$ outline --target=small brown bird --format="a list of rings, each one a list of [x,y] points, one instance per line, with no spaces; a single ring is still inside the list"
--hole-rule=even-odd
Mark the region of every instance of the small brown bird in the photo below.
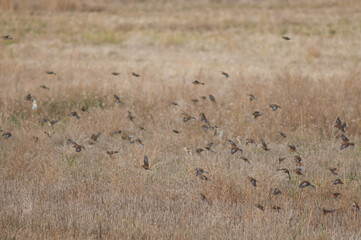
[[[290,152],[296,152],[296,147],[293,145],[289,145],[288,143],[288,148]]]
[[[285,157],[282,157],[278,158],[278,160],[279,164],[287,158]]]
[[[30,101],[32,101],[34,99],[31,95],[30,93],[25,96],[25,100]]]
[[[132,72],[132,75],[136,77],[140,77],[140,75],[138,73]]]
[[[334,191],[333,196],[336,198],[342,195],[341,193],[335,192]]]
[[[335,121],[334,127],[337,128],[344,133],[345,133],[346,123],[347,122],[342,122],[338,116]]]
[[[172,130],[174,133],[179,134],[181,132],[177,130]]]
[[[194,103],[198,103],[200,101],[197,99],[192,99],[190,100]]]
[[[250,164],[250,161],[248,160],[249,159],[243,156],[241,156],[241,159],[245,162],[249,164]]]
[[[78,120],[80,117],[77,113],[76,111],[72,112],[71,112],[67,115],[71,117],[76,117]]]
[[[304,176],[303,172],[302,174],[302,169],[300,168],[298,168],[294,170],[297,175]]]
[[[114,131],[109,135],[113,136],[119,134],[119,136],[122,132],[122,130],[118,130]]]
[[[127,118],[131,121],[133,121],[135,118],[134,114],[133,116],[132,114],[129,110],[128,112],[128,114]]]
[[[350,146],[352,147],[355,145],[353,144],[355,143],[351,142],[350,141],[343,133],[342,136],[342,144],[340,148],[340,150],[342,150]]]
[[[301,162],[302,158],[299,156],[294,156],[294,158],[296,162],[297,165],[299,166],[303,166],[303,164]]]
[[[210,148],[213,146],[213,142],[212,142],[210,143],[209,143],[204,147],[207,151],[211,152],[215,152]]]
[[[199,175],[198,177],[203,180],[207,181],[211,181],[210,180],[207,176],[203,175]]]
[[[199,80],[194,80],[192,83],[195,85],[204,85],[204,83],[197,81]]]
[[[257,98],[252,94],[247,94],[248,97],[249,95],[249,101],[253,101]]]
[[[180,105],[176,102],[172,102],[171,104],[175,106],[179,106]]]
[[[291,176],[289,170],[286,168],[280,168],[275,171],[282,171],[287,174],[288,174],[288,178],[291,179]]]
[[[107,151],[106,153],[111,156],[115,154],[119,153],[119,151]]]
[[[276,195],[282,194],[282,192],[277,188],[275,189],[274,190],[273,194]]]
[[[231,146],[231,154],[234,154],[238,151],[242,153],[243,153],[243,150],[237,147],[237,146],[232,140],[228,140],[228,141]]]
[[[287,138],[286,134],[282,133],[284,132],[279,131],[278,132],[283,138]]]
[[[225,72],[222,71],[221,74],[225,76],[227,78],[229,78],[229,74]]]
[[[332,172],[333,175],[338,176],[338,173],[336,171],[339,169],[332,167],[328,169]]]
[[[115,76],[117,76],[121,74],[118,72],[112,72],[111,74]]]
[[[48,86],[42,85],[40,87],[46,90],[50,90],[50,88],[46,87]]]
[[[145,170],[149,170],[150,169],[149,162],[149,161],[146,155],[144,157],[144,161],[142,162],[144,162],[142,166]]]
[[[80,145],[73,140],[72,139],[68,139],[69,142],[73,144],[73,146],[76,150],[76,152],[81,152],[82,149],[86,150],[85,149],[85,147],[81,145]]]
[[[115,93],[114,96],[114,102],[118,103],[119,104],[125,104],[120,100],[119,95],[118,97]]]
[[[55,77],[56,73],[52,71],[46,71],[46,74],[50,75],[54,75]]]
[[[254,139],[250,138],[247,138],[245,142],[247,146],[249,144],[255,144],[253,145],[257,146],[257,144]]]
[[[183,116],[184,114],[183,122],[186,122],[190,120],[190,119],[195,120],[197,119],[185,113],[182,113]]]
[[[196,176],[202,175],[204,173],[210,173],[206,171],[202,168],[195,168],[194,171],[196,171]]]
[[[277,211],[282,210],[282,208],[278,206],[273,206],[272,209]]]
[[[216,102],[216,100],[214,96],[210,94],[209,97],[212,102]]]
[[[281,109],[281,106],[280,106],[276,104],[269,104],[271,105],[267,105],[274,111],[278,110],[276,109]]]
[[[262,114],[258,111],[254,111],[252,114],[256,120],[257,117],[264,115]]]
[[[206,117],[204,113],[200,113],[201,121],[203,121],[207,124],[210,125],[210,123]]]
[[[324,208],[322,210],[324,215],[326,215],[326,214],[335,212],[337,210],[328,210]]]
[[[282,36],[282,40],[283,39],[287,41],[291,40],[291,38],[287,36]]]
[[[254,187],[257,187],[257,180],[255,178],[251,177],[247,176],[249,177],[247,177]]]
[[[88,112],[89,114],[88,108],[84,106],[82,106],[81,109],[82,112]]]
[[[13,40],[13,38],[9,35],[5,35],[0,37],[4,40]]]
[[[208,98],[206,96],[202,96],[200,97],[202,100],[206,100]]]
[[[99,132],[96,134],[92,134],[91,137],[91,142],[90,143],[91,145],[95,143],[95,141],[96,143],[101,133]]]
[[[267,145],[263,139],[260,139],[260,140],[262,144],[261,148],[262,146],[262,150],[263,148],[265,151],[269,151],[270,150]]]
[[[316,187],[309,182],[305,180],[306,181],[301,182],[301,185],[300,183],[299,188],[304,188],[310,186],[311,188],[315,188]]]
[[[197,148],[196,151],[198,153],[200,153],[204,151],[204,149],[202,148]]]
[[[259,203],[256,207],[263,211],[266,209],[260,204]]]
[[[5,139],[9,139],[12,135],[10,132],[6,132],[1,135],[4,136]]]
[[[205,195],[204,194],[200,194],[201,198],[203,201],[207,201],[207,199]]]
[[[50,123],[50,126],[52,126],[59,122],[59,120],[52,120],[48,123]]]
[[[193,154],[192,150],[185,146],[183,149],[189,154],[192,155]]]
[[[359,211],[360,209],[360,207],[356,201],[354,201],[352,205],[353,205],[354,208],[355,206],[356,211]]]
[[[337,184],[343,185],[344,184],[342,180],[341,179],[337,179],[334,181],[334,185],[339,185]]]

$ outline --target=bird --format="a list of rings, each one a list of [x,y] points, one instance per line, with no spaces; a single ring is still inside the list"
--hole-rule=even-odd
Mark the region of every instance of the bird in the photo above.
[[[245,162],[249,164],[250,164],[250,161],[248,160],[249,159],[243,156],[241,156],[241,159]]]
[[[50,75],[54,75],[55,77],[56,73],[52,71],[46,71],[46,74]]]
[[[195,120],[197,119],[185,113],[182,113],[183,116],[184,114],[183,122],[186,122],[190,120],[190,119]]]
[[[334,191],[333,195],[336,199],[337,197],[343,195],[341,193],[335,192]]]
[[[73,144],[73,146],[76,150],[76,152],[81,152],[82,149],[86,150],[85,149],[85,147],[84,146],[77,143],[73,140],[72,139],[68,139],[69,142]]]
[[[78,120],[80,117],[77,113],[76,111],[72,112],[71,112],[67,115],[71,117],[76,117]]]
[[[281,106],[280,106],[276,104],[269,104],[271,105],[267,105],[274,111],[278,110],[276,109],[281,109]]]
[[[278,211],[282,209],[281,207],[277,206],[273,206],[272,209]]]
[[[267,145],[263,139],[260,139],[260,140],[262,144],[261,148],[262,146],[262,150],[263,148],[265,151],[269,151],[270,150]]]
[[[207,181],[211,181],[210,180],[207,176],[203,175],[199,175],[198,177],[203,180]]]
[[[138,73],[132,72],[132,75],[136,77],[140,77],[140,75]]]
[[[117,76],[121,74],[118,72],[112,72],[111,74],[115,76]]]
[[[360,207],[356,201],[353,201],[353,205],[352,203],[353,207],[355,207],[356,211],[359,211],[360,209]]]
[[[259,203],[256,207],[263,211],[266,209],[260,204]]]
[[[345,133],[345,129],[347,125],[346,122],[342,122],[339,117],[337,117],[334,124],[334,127],[339,129],[341,132]]]
[[[278,158],[278,160],[279,164],[287,158],[285,157],[282,157]]]
[[[174,133],[179,134],[181,132],[177,130],[172,130]]]
[[[227,78],[229,78],[229,74],[223,71],[220,73],[225,76]]]
[[[334,181],[334,185],[339,185],[337,184],[343,185],[344,184],[342,180],[341,179],[337,179]]]
[[[338,173],[336,171],[339,169],[332,167],[328,169],[332,172],[333,175],[338,176]]]
[[[206,100],[208,98],[206,96],[202,96],[200,97],[202,100]]]
[[[257,144],[254,139],[250,138],[247,138],[245,142],[247,146],[249,144],[255,144],[253,145],[257,146]]]
[[[237,147],[237,146],[232,140],[228,140],[228,141],[231,146],[231,154],[234,154],[238,151],[242,153],[243,153],[243,150]]]
[[[118,97],[115,93],[114,95],[114,102],[115,102],[119,104],[123,104],[124,103],[120,100],[119,95]]]
[[[200,195],[202,200],[205,201],[207,201],[207,199],[205,195],[201,193]]]
[[[197,176],[201,175],[205,173],[210,173],[206,171],[202,168],[195,168],[194,171],[196,171],[196,176]]]
[[[95,144],[95,141],[96,143],[101,133],[99,132],[96,134],[92,134],[91,136],[91,140],[90,144],[93,145],[91,144]]]
[[[176,102],[171,102],[171,104],[175,106],[179,106],[180,105]]]
[[[291,40],[291,38],[287,36],[282,36],[282,40],[283,39],[287,41]]]
[[[204,149],[202,148],[197,148],[196,151],[198,153],[200,153],[204,151]]]
[[[324,208],[322,210],[324,215],[326,215],[326,214],[335,212],[337,210],[328,210]]]
[[[5,35],[0,37],[4,40],[13,40],[13,38],[9,35]]]
[[[185,146],[183,149],[189,154],[192,155],[193,154],[192,150]]]
[[[296,162],[297,165],[299,166],[303,166],[302,161],[301,163],[302,158],[299,156],[294,156],[294,158]]]
[[[274,195],[278,195],[283,193],[277,188],[275,188],[273,192]]]
[[[275,171],[282,171],[287,174],[288,174],[288,178],[291,179],[291,176],[289,170],[286,168],[280,168]]]
[[[213,142],[209,143],[203,148],[210,152],[215,152],[210,148],[213,146]]]
[[[82,112],[88,112],[89,114],[88,108],[84,106],[82,106],[81,109]]]
[[[200,100],[196,99],[192,99],[190,100],[194,103],[196,103]]]
[[[257,98],[252,94],[247,94],[248,97],[249,95],[249,101],[253,101]]]
[[[200,113],[201,121],[203,121],[207,124],[210,125],[210,123],[206,117],[204,113]]]
[[[210,94],[209,97],[212,102],[216,102],[216,100],[214,96]]]
[[[353,144],[355,143],[351,142],[350,141],[343,133],[342,135],[342,144],[340,148],[340,150],[342,150],[349,147],[349,146],[353,147],[355,145]]]
[[[48,86],[42,85],[40,87],[46,90],[50,90],[50,88],[46,87]]]
[[[249,177],[247,177],[250,182],[251,182],[254,187],[257,187],[257,180],[255,178],[251,177],[247,176]]]
[[[25,96],[25,100],[30,101],[34,100],[33,99],[32,95],[30,93]]]
[[[10,132],[6,132],[1,135],[4,136],[5,139],[9,139],[12,135]]]
[[[118,130],[114,131],[109,135],[113,136],[119,134],[123,133],[122,132],[122,130]]]
[[[262,114],[258,111],[255,111],[251,114],[253,115],[256,120],[257,118],[258,117],[264,115]]]
[[[277,132],[284,138],[287,138],[286,134],[280,131]]]
[[[49,122],[50,126],[52,126],[59,122],[59,120],[52,120]]]
[[[303,172],[302,174],[302,169],[300,168],[298,168],[294,170],[297,175],[304,176]]]
[[[115,154],[119,153],[119,151],[107,151],[106,153],[111,156]]]
[[[304,180],[306,181],[301,182],[301,185],[300,183],[299,188],[304,188],[310,186],[311,188],[315,188],[315,186],[310,183],[311,182]]]
[[[150,170],[149,161],[147,156],[145,154],[142,167],[146,170]]]
[[[288,143],[288,148],[290,152],[296,152],[296,147],[293,145],[289,145]]]
[[[135,118],[134,114],[133,116],[132,114],[129,110],[128,112],[128,114],[127,118],[131,121],[133,121]]]
[[[194,80],[192,83],[195,85],[203,85],[206,83],[203,83],[197,80]]]

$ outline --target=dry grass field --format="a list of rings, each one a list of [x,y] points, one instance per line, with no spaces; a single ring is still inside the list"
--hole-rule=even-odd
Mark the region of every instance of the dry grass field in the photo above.
[[[0,41],[0,239],[361,239],[361,176],[361,44],[361,0],[280,1],[229,1],[225,0],[169,1],[78,1],[72,0],[32,1],[0,0],[0,36],[11,35]],[[337,117],[347,123],[344,133],[334,125]],[[341,150],[342,134],[355,144]],[[67,139],[72,139],[83,147],[79,153]],[[232,154],[230,140],[243,150]],[[142,167],[145,154],[149,160],[150,170]],[[305,179],[315,186],[299,187]],[[269,104],[278,104],[282,108],[273,111]],[[207,171],[197,176],[195,168],[201,168]],[[185,122],[183,112],[194,118]],[[267,143],[268,152],[263,149],[261,139]],[[95,141],[90,137],[98,132],[100,137]],[[246,144],[247,139],[254,139],[256,144]],[[115,101],[113,94],[119,96],[121,104]],[[32,100],[37,102],[37,109],[32,109]],[[68,115],[76,110],[79,118]],[[213,143],[210,152],[205,148],[209,143]],[[248,94],[253,94],[256,100],[250,101]],[[261,115],[255,119],[254,111],[259,111]],[[250,178],[257,179],[255,188]],[[292,40],[285,40],[280,36],[288,36]],[[338,178],[344,184],[334,184]],[[293,153],[288,145],[296,146]],[[209,95],[215,96],[215,101],[210,100]],[[196,80],[204,84],[192,84]],[[118,151],[111,156],[109,151]],[[333,174],[330,169],[338,168]]]

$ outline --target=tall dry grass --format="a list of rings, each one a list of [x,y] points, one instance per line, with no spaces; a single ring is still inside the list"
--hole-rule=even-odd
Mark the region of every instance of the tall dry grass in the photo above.
[[[0,239],[239,239],[360,239],[360,213],[352,205],[354,201],[360,204],[360,93],[359,29],[360,5],[359,1],[270,2],[195,1],[190,7],[186,2],[155,4],[148,2],[113,2],[99,5],[102,11],[76,7],[49,7],[40,2],[30,11],[22,5],[6,7],[6,2],[1,2],[0,23],[1,35],[10,34],[14,39],[0,42],[0,126],[3,132],[11,131],[13,138],[0,137]],[[333,125],[337,116],[347,122],[346,134],[356,147],[340,151],[341,135]],[[304,176],[298,176],[294,171],[297,166],[286,144],[295,145],[302,158]],[[200,117],[202,111],[222,135],[214,136],[213,131],[204,131]],[[240,153],[231,154],[228,138],[237,143],[252,164],[244,163]],[[253,137],[259,145],[262,137],[271,148],[267,153],[259,146],[245,145],[245,139]],[[207,169],[210,181],[204,181],[195,176],[195,167]],[[29,93],[38,101],[38,108],[33,112],[30,103],[23,98]],[[212,141],[214,153],[206,152],[196,155],[195,150],[203,147]],[[69,137],[87,148],[78,153],[67,141]],[[148,156],[152,170],[147,171],[141,167],[144,155]],[[315,189],[297,187],[305,179],[316,185]],[[198,119],[183,123],[182,111]],[[89,144],[91,135],[100,132],[100,138],[94,145]],[[291,170],[292,179],[288,180],[287,174],[275,170],[281,167]],[[118,94],[125,105],[113,103],[113,94]],[[267,105],[273,103],[279,104],[283,108],[274,112]],[[52,127],[43,122],[44,118],[60,121]],[[332,175],[328,167],[338,167],[339,177]],[[253,187],[247,177],[258,179],[257,188]],[[71,111],[78,111],[80,119],[67,116]],[[251,114],[258,109],[263,115],[256,119]],[[129,110],[135,115],[134,123],[127,118]],[[335,178],[340,178],[345,185],[333,185]],[[323,208],[337,211],[326,215],[322,213]],[[281,196],[272,194],[275,187],[282,191]],[[199,86],[191,84],[196,79],[206,84]],[[256,101],[249,101],[248,93],[256,95]],[[192,156],[183,150],[185,145],[193,151]],[[291,36],[291,41],[281,40],[281,35]],[[111,135],[114,130],[122,130],[122,135]],[[209,94],[215,95],[216,102],[210,102]],[[81,106],[88,107],[89,113],[80,111]],[[220,71],[228,72],[231,78],[225,78]],[[56,72],[56,76],[45,74],[49,70]],[[112,157],[107,151],[120,151]],[[286,140],[277,131],[287,133]],[[243,139],[240,145],[235,139],[239,136]],[[279,164],[278,157],[288,157]],[[39,85],[46,85],[50,90],[41,89]],[[340,192],[342,196],[334,197],[333,192]],[[132,72],[140,73],[140,77],[133,77]],[[119,76],[110,75],[115,71],[120,72]],[[54,4],[73,2],[53,1]],[[261,204],[265,211],[256,207]]]

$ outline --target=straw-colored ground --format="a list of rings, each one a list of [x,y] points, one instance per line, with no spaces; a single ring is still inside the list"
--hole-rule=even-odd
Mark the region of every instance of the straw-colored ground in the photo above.
[[[108,2],[74,1],[4,1],[0,3],[0,35],[11,35],[13,40],[0,40],[0,135],[10,131],[13,137],[0,136],[0,239],[361,239],[361,213],[353,203],[361,204],[361,148],[361,86],[360,81],[361,57],[361,1],[347,1],[207,1],[175,2],[168,1]],[[356,145],[341,151],[341,132],[333,126],[337,116],[347,123],[345,135]],[[217,125],[220,135],[214,136],[214,130],[205,131],[199,114],[204,112],[211,126]],[[240,151],[232,155],[229,139],[234,141],[251,163],[243,162]],[[294,173],[297,166],[293,156],[300,154],[304,177]],[[196,167],[205,169],[209,181],[202,180],[194,171]],[[37,100],[38,108],[32,111],[32,103],[24,98],[29,93]],[[76,152],[68,137],[85,146],[81,152]],[[195,149],[204,147],[211,142],[214,153],[204,151],[198,154]],[[298,188],[303,179],[311,182],[316,188]],[[144,155],[148,156],[151,170],[142,169]],[[90,145],[91,135],[101,132],[97,143]],[[183,111],[197,119],[183,122]],[[52,126],[42,122],[44,118],[60,121]],[[267,104],[279,104],[282,108],[272,112]],[[261,137],[271,150],[265,152],[260,145]],[[115,104],[113,94],[118,95],[124,104]],[[253,138],[258,145],[245,144],[246,138]],[[288,168],[291,174],[291,179],[283,172],[277,168]],[[257,178],[257,188],[252,185],[247,177]],[[288,144],[296,146],[298,153],[288,151]],[[336,167],[339,177],[331,174],[330,167]],[[251,115],[257,109],[262,115],[256,119]],[[333,185],[337,177],[343,181],[344,185]],[[67,115],[76,110],[81,119]],[[256,100],[249,101],[248,93],[256,95]],[[133,122],[127,117],[129,110],[135,117]],[[183,150],[185,146],[193,151],[192,156]],[[321,209],[337,210],[325,215]],[[281,190],[282,194],[273,195],[274,188]],[[282,34],[291,37],[290,41],[282,40]],[[120,151],[111,157],[106,151]],[[277,131],[283,131],[288,137],[284,139]],[[221,70],[230,74],[229,79],[222,75]],[[45,71],[54,71],[57,75],[47,75]],[[205,85],[191,84],[197,79]],[[216,102],[210,101],[209,94],[215,96]],[[90,113],[80,111],[84,105]],[[39,85],[46,85],[50,90],[42,89]],[[279,164],[279,157],[287,157]],[[110,134],[121,129],[121,134]],[[265,207],[263,212],[257,205]]]

